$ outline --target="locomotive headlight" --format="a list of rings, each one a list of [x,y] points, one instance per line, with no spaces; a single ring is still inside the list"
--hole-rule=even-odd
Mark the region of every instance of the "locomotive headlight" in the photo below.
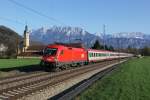
[[[52,61],[52,59],[50,58],[46,59],[49,61]]]

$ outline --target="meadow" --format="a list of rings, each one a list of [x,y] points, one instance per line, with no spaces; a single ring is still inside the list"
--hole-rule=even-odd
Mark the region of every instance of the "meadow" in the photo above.
[[[4,68],[8,68],[19,67],[27,66],[31,65],[35,65],[40,63],[40,59],[32,58],[34,59],[0,59],[0,69]]]
[[[78,100],[150,100],[150,57],[145,57],[143,58],[133,59],[125,63],[120,65],[118,70],[106,76],[100,80],[99,80],[82,93],[77,97],[75,98]]]

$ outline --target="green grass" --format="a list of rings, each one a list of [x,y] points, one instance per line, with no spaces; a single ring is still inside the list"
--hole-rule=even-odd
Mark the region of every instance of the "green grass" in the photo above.
[[[122,67],[117,71],[113,73],[110,75],[108,75],[101,80],[99,80],[86,90],[79,96],[75,98],[81,100],[150,100],[150,57],[144,57],[146,58],[137,59],[133,59],[119,66]]]
[[[0,69],[3,68],[8,68],[19,67],[31,65],[39,64],[40,63],[40,59],[0,59]]]

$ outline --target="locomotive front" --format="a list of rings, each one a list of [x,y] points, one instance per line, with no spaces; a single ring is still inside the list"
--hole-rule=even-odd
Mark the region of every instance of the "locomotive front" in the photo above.
[[[41,58],[41,62],[40,65],[43,66],[56,67],[57,65],[57,61],[58,63],[57,58],[58,50],[59,48],[55,46],[47,46],[44,50],[42,60]]]

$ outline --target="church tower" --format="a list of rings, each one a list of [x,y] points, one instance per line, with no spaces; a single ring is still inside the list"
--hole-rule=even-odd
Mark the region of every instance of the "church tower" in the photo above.
[[[24,39],[23,43],[24,47],[24,51],[26,51],[26,50],[29,46],[30,45],[29,42],[29,35],[28,26],[26,24],[24,32]]]

